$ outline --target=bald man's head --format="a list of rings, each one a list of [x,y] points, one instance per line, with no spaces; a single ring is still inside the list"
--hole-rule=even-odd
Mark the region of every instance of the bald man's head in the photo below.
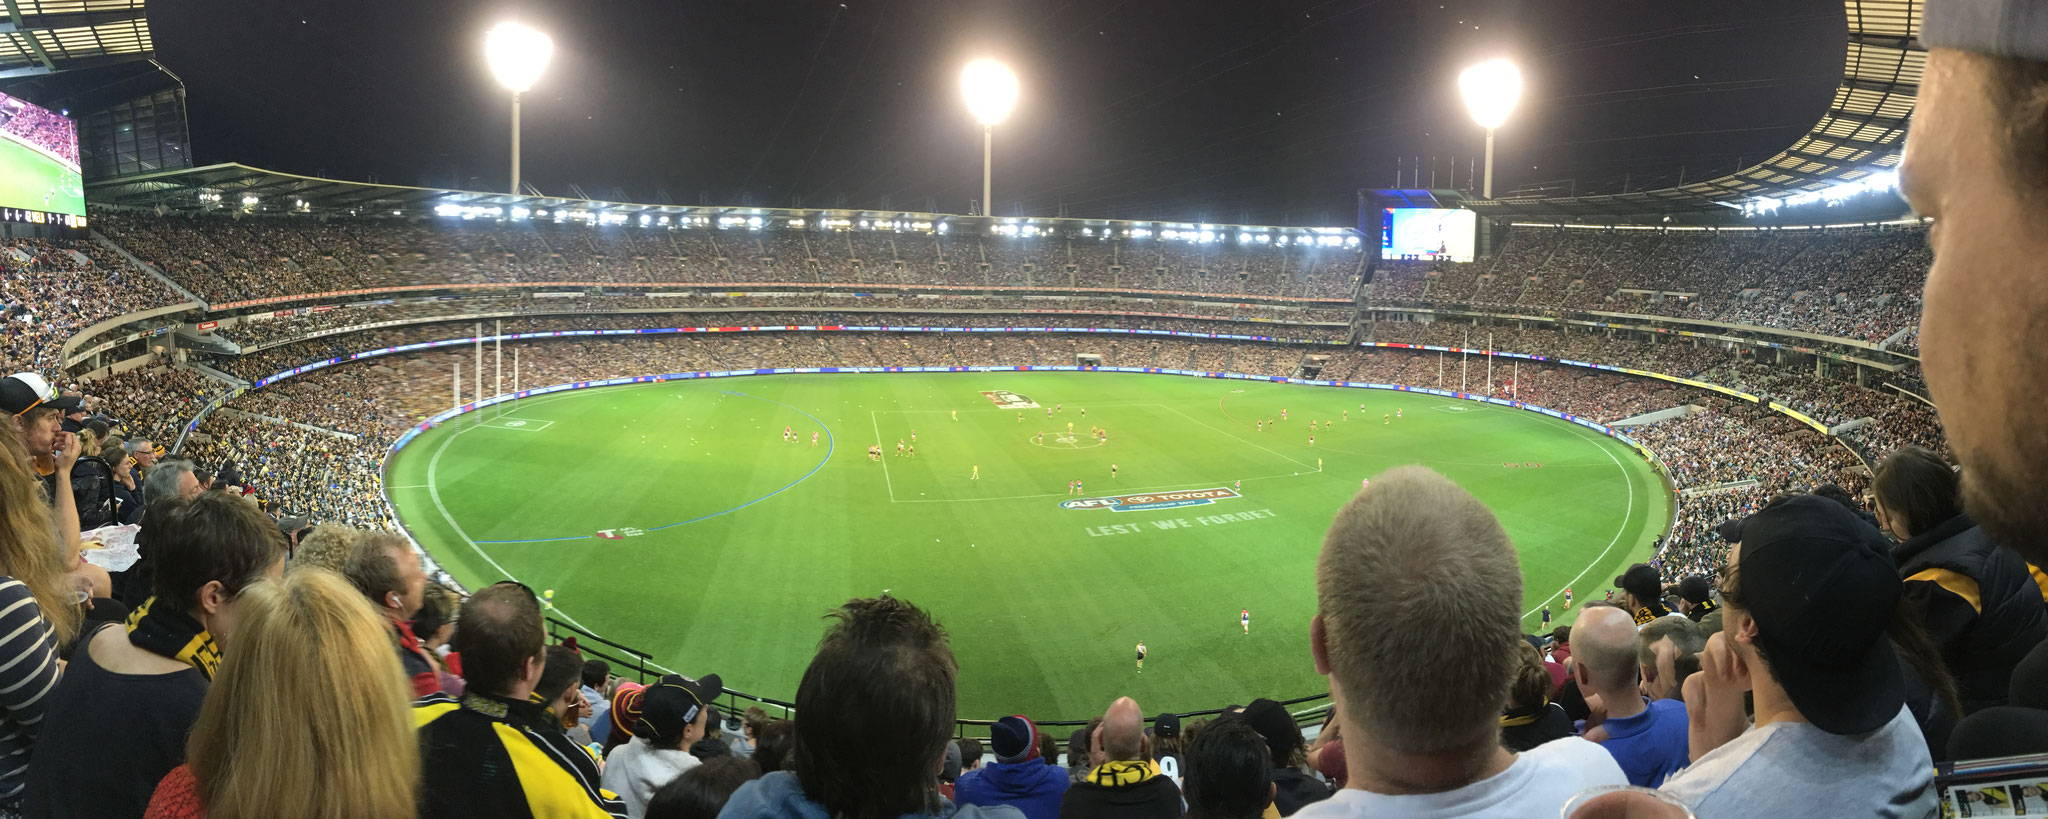
[[[1109,761],[1137,761],[1145,758],[1142,712],[1136,702],[1128,697],[1122,697],[1113,702],[1103,716],[1097,735],[1099,748]]]
[[[1637,630],[1631,616],[1620,608],[1594,607],[1581,612],[1572,632],[1573,661],[1576,667],[1584,669],[1590,686],[1607,689],[1634,686],[1638,669]]]

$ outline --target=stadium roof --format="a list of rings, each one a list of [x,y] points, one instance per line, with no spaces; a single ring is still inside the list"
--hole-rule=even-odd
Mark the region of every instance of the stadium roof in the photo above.
[[[1263,226],[1148,220],[1034,217],[980,217],[895,210],[643,204],[342,181],[272,171],[231,163],[86,181],[86,200],[94,205],[182,211],[423,216],[445,208],[492,208],[604,213],[627,217],[648,216],[706,217],[747,216],[931,222],[1029,224],[1081,226],[1118,225],[1223,231],[1252,230],[1299,234],[1352,234],[1352,227]]]
[[[146,17],[145,0],[1,0],[7,17],[0,21],[0,80],[5,80],[108,65],[149,58],[154,49]]]
[[[1842,79],[1826,112],[1810,131],[1785,150],[1758,165],[1726,176],[1669,188],[1620,194],[1563,198],[1507,198],[1489,202],[1474,200],[1468,205],[1484,215],[1515,218],[1600,217],[1714,213],[1762,197],[1780,198],[1818,191],[1896,169],[1927,55],[1916,39],[1922,0],[1844,0],[1847,14],[1846,58]]]

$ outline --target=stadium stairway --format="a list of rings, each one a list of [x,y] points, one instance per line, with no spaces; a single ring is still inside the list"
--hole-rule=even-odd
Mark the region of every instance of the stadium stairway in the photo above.
[[[202,304],[209,303],[133,254],[98,231],[93,229],[89,234],[94,242],[118,255],[137,269],[144,271],[187,299]]]
[[[1610,423],[1609,427],[1628,427],[1648,425],[1671,419],[1681,418],[1702,410],[1698,405],[1686,404],[1624,418]]]

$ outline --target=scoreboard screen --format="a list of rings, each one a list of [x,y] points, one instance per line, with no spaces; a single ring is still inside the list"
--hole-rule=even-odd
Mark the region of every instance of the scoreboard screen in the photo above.
[[[1382,224],[1382,257],[1392,259],[1438,259],[1459,262],[1472,262],[1475,252],[1476,212],[1461,209],[1384,208]]]

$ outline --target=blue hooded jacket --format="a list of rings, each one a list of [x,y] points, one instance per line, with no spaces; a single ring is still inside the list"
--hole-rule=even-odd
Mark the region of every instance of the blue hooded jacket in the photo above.
[[[830,813],[822,806],[807,798],[793,772],[777,771],[747,783],[734,793],[719,814],[720,819],[831,819]],[[934,813],[905,813],[901,819],[1023,819],[1022,814],[1010,807],[955,807],[951,802],[942,802],[942,809]]]
[[[1012,763],[993,763],[963,774],[955,784],[954,799],[961,805],[995,806],[1004,805],[1016,807],[1029,819],[1058,819],[1063,796],[1071,780],[1065,767],[1046,765],[1042,759],[1034,757],[1022,762]]]

